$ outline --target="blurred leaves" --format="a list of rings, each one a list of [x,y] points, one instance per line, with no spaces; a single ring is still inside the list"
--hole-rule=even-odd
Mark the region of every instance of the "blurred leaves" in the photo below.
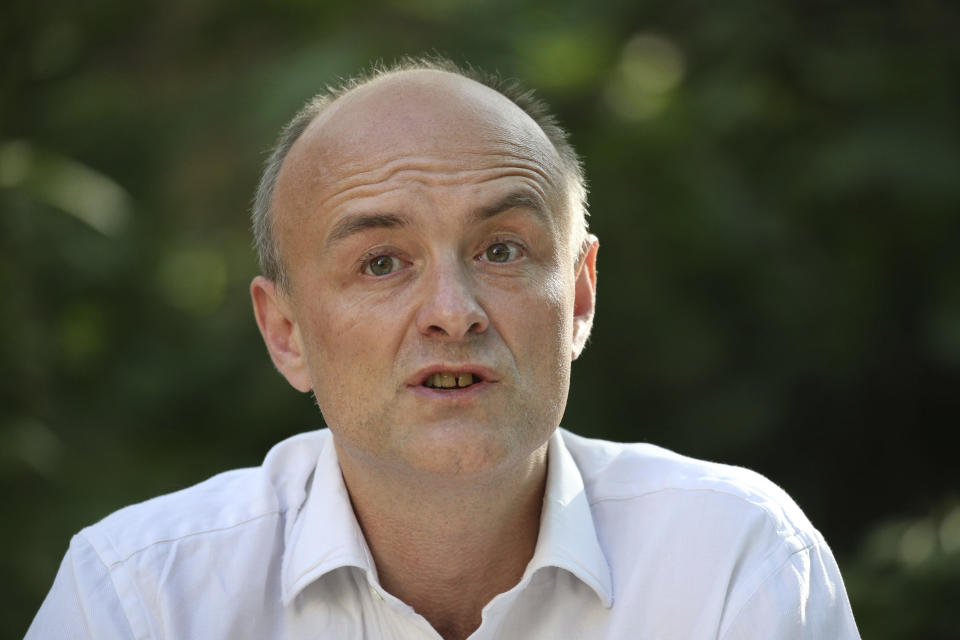
[[[891,520],[874,527],[863,543],[845,575],[848,591],[859,608],[855,611],[862,636],[866,638],[909,638],[918,636],[918,630],[923,630],[921,637],[937,640],[954,637],[960,618],[955,606],[960,593],[960,582],[956,579],[960,571],[960,503],[955,499],[949,499],[935,508],[930,514],[918,518]]]
[[[167,300],[173,305],[185,311],[199,315],[204,315],[216,310],[223,300],[226,287],[226,262],[224,256],[213,250],[202,248],[191,248],[173,252],[164,257],[158,271],[158,285]]]
[[[71,533],[127,503],[176,489],[230,467],[258,464],[271,443],[322,422],[309,397],[298,397],[272,369],[250,314],[247,283],[256,270],[246,215],[261,163],[280,126],[319,88],[378,60],[435,51],[523,80],[554,106],[585,160],[591,189],[591,227],[601,240],[598,314],[592,343],[576,364],[565,426],[587,435],[654,442],[689,454],[753,467],[787,488],[838,553],[864,638],[952,638],[960,580],[957,454],[945,444],[960,412],[960,94],[958,88],[960,9],[953,3],[766,3],[497,1],[224,2],[70,3],[7,3],[0,15],[0,294],[0,480],[9,505],[1,540],[20,551],[0,561],[6,591],[0,607],[0,635],[19,636],[48,588]]]
[[[681,82],[684,72],[683,54],[676,45],[666,38],[653,34],[643,33],[634,36],[624,46],[620,61],[615,68],[614,76],[608,84],[606,96],[611,107],[622,119],[626,121],[652,118],[665,109],[671,93]]]
[[[53,153],[38,151],[25,141],[13,141],[0,144],[0,187],[21,189],[36,199],[74,216],[105,235],[115,235],[125,224],[130,213],[130,198],[126,191],[110,179],[84,165]]]

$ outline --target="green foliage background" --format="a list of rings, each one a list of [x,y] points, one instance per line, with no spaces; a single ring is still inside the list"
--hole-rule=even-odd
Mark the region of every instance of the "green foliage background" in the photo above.
[[[950,2],[603,1],[402,0],[345,2],[182,0],[159,2],[17,0],[0,8],[0,482],[5,506],[0,536],[0,635],[19,638],[48,589],[71,534],[123,505],[186,486],[224,469],[257,464],[274,441],[321,424],[317,410],[273,372],[252,320],[245,287],[256,271],[245,216],[265,151],[286,119],[321,86],[377,60],[434,51],[524,80],[553,105],[585,159],[591,187],[591,226],[601,239],[599,305],[593,341],[577,365],[565,426],[586,435],[653,442],[693,455],[753,467],[787,488],[823,532],[838,555],[864,638],[949,638],[960,628],[960,489],[952,433],[958,425],[960,374],[960,9]]]

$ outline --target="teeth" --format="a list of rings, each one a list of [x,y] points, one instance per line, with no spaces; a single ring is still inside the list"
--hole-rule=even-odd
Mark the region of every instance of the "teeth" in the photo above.
[[[445,388],[466,387],[474,383],[475,379],[472,373],[439,372],[433,374],[426,379],[425,386],[435,388]]]

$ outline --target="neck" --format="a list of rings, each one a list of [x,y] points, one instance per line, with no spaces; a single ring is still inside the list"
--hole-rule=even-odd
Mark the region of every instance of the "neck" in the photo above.
[[[461,478],[413,479],[360,465],[338,448],[342,472],[355,512],[374,559],[382,587],[420,612],[445,639],[465,638],[480,625],[482,608],[495,596],[513,587],[520,579],[535,550],[546,479],[546,443],[521,467],[494,479],[466,480]]]

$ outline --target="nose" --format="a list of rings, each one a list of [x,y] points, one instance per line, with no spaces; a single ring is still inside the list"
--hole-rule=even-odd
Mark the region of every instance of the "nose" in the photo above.
[[[428,336],[455,339],[461,339],[471,334],[480,334],[486,331],[489,324],[489,319],[485,311],[476,298],[475,283],[459,262],[454,260],[450,260],[445,263],[438,263],[424,272],[422,284],[422,298],[417,315],[417,327],[421,334]]]

